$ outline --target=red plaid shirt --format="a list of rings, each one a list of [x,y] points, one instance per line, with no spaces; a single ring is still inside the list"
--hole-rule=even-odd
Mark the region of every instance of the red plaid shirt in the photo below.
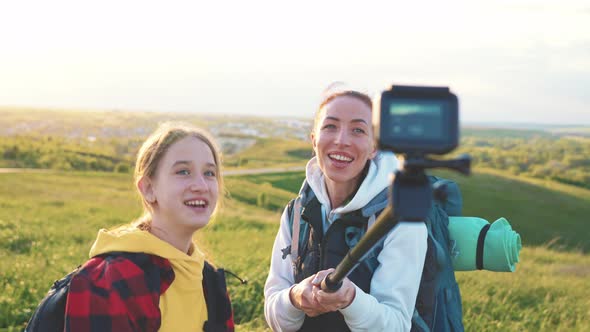
[[[157,256],[140,253],[111,253],[95,257],[86,262],[71,282],[67,300],[65,316],[65,332],[91,331],[103,332],[118,331],[158,331],[161,323],[161,317],[159,307],[159,298],[170,286],[174,279],[174,273],[169,261]],[[227,331],[233,331],[233,316],[231,312],[231,305],[224,288],[225,299],[220,302],[226,305],[224,312],[229,312],[229,317],[226,313],[223,322],[214,326],[221,326]],[[218,281],[210,281],[203,279],[205,290],[207,282],[219,284]],[[210,308],[205,291],[208,310],[217,310],[217,308]],[[216,314],[219,320],[219,313],[211,312],[209,318]],[[220,301],[216,299],[215,303],[218,308]]]

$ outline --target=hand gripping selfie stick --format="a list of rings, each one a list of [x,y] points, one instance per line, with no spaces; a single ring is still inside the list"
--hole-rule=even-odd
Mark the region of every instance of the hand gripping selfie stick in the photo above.
[[[426,153],[443,154],[454,149],[458,144],[458,102],[456,96],[450,92],[448,88],[435,87],[392,86],[390,90],[384,91],[374,104],[373,119],[378,146],[383,149],[390,150],[406,155],[405,160],[401,159],[401,167],[391,175],[390,181],[389,204],[379,216],[375,223],[335,268],[335,271],[327,275],[321,283],[321,289],[327,292],[336,292],[342,285],[342,281],[359,263],[375,244],[400,222],[423,222],[427,217],[431,208],[433,193],[432,187],[424,169],[429,168],[448,168],[466,175],[470,175],[470,157],[465,155],[453,160],[436,160],[425,158]]]

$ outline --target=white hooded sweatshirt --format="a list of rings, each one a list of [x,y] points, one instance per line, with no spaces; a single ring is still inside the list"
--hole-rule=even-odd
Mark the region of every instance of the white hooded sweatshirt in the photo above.
[[[378,257],[379,265],[373,274],[369,295],[357,286],[355,297],[349,306],[339,310],[343,316],[348,327],[353,331],[409,331],[427,248],[427,230],[424,223],[408,222],[401,222],[386,235],[383,248]],[[274,331],[296,331],[302,326],[305,316],[304,312],[294,307],[290,300],[289,293],[291,287],[295,284],[291,257],[283,259],[281,249],[288,247],[291,243],[291,230],[288,223],[287,209],[285,209],[272,251],[270,271],[264,288],[266,321]],[[370,202],[373,198],[389,185],[389,174],[397,168],[397,160],[393,154],[380,152],[371,162],[368,173],[354,197],[345,205],[332,210],[327,192],[323,175],[315,157],[308,162],[306,169],[306,179],[322,206],[322,210],[327,212],[325,224],[330,225],[340,215],[360,209]]]

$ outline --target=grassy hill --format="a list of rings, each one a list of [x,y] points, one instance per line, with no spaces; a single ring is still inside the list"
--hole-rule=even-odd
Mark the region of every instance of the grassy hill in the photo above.
[[[460,182],[464,194],[466,215],[477,215],[492,221],[505,216],[521,235],[525,246],[515,273],[459,272],[458,279],[462,290],[466,331],[526,330],[535,331],[571,330],[576,331],[590,330],[588,318],[590,305],[590,261],[586,222],[590,213],[590,191],[561,185],[553,188],[542,184],[529,183],[485,173],[477,173],[470,179],[451,174],[441,173]],[[23,173],[0,174],[0,254],[3,258],[0,262],[0,331],[20,331],[38,302],[53,281],[84,261],[98,229],[126,223],[140,214],[140,203],[132,188],[130,175],[111,173],[59,172],[40,173]],[[249,279],[248,285],[241,285],[230,278],[228,282],[239,331],[266,331],[263,315],[263,288],[267,273],[270,253],[282,208],[300,187],[303,172],[230,177],[226,181],[230,196],[217,220],[197,235],[213,262]],[[268,198],[265,204],[259,204],[259,195],[264,192]]]
[[[262,168],[272,166],[279,164],[284,167],[303,164],[312,157],[312,151],[311,144],[305,141],[293,139],[286,139],[268,138],[266,139],[257,139],[255,144],[237,154],[228,156],[224,161],[226,167],[255,168]]]

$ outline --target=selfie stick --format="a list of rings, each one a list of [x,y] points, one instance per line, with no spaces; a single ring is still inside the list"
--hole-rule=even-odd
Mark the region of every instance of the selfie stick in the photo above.
[[[427,218],[432,202],[432,187],[428,178],[423,169],[444,167],[456,170],[466,175],[470,174],[470,156],[462,156],[458,159],[452,160],[410,159],[404,162],[404,166],[393,174],[390,183],[390,201],[388,205],[379,216],[374,224],[360,240],[346,255],[340,263],[336,266],[335,271],[326,276],[321,284],[321,290],[328,292],[335,292],[340,288],[345,277],[357,266],[364,256],[372,249],[374,245],[401,221],[408,222],[422,222]]]

